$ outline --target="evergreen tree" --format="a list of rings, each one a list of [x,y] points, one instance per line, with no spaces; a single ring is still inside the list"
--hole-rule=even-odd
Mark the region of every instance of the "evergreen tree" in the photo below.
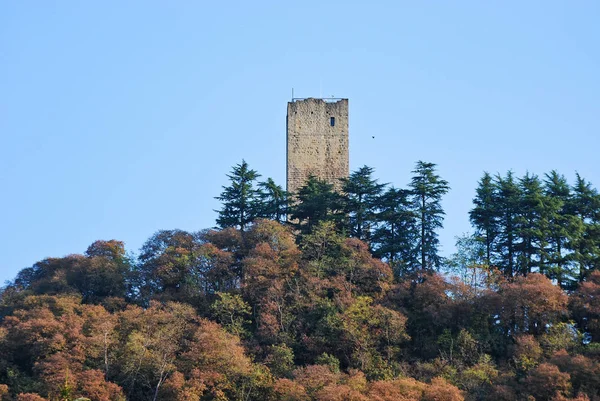
[[[411,202],[409,198],[410,191],[391,187],[384,193],[379,198],[377,207],[379,211],[377,215],[378,224],[373,234],[374,252],[375,256],[386,260],[392,267],[397,275],[402,272],[419,263],[414,257],[413,249],[414,249],[416,222],[415,216],[411,208]]]
[[[547,244],[546,245],[547,232],[547,220],[545,214],[545,208],[546,198],[544,194],[540,180],[537,176],[526,173],[524,177],[519,180],[520,199],[519,199],[517,223],[517,234],[519,241],[516,247],[518,254],[518,270],[522,275],[526,275],[534,271],[538,267],[542,266],[546,263],[542,260]]]
[[[496,204],[498,220],[498,227],[497,240],[494,247],[496,252],[499,256],[497,263],[499,267],[507,277],[512,277],[516,272],[516,260],[518,240],[518,235],[517,231],[520,201],[520,189],[515,180],[512,172],[510,170],[504,178],[498,175],[496,178],[496,183],[498,190],[498,195]]]
[[[576,182],[573,188],[573,195],[571,204],[569,206],[570,211],[578,218],[583,228],[583,232],[574,245],[574,256],[579,268],[579,278],[581,282],[588,275],[590,271],[595,269],[600,268],[600,196],[595,188],[578,174],[576,176]]]
[[[241,164],[234,166],[230,175],[227,175],[230,181],[230,186],[224,187],[221,195],[215,198],[223,203],[222,209],[218,211],[217,225],[221,228],[233,227],[238,228],[243,232],[249,223],[251,223],[257,216],[257,209],[258,191],[254,186],[255,181],[260,175],[254,170],[249,169],[248,165],[243,159]]]
[[[342,188],[345,212],[348,214],[349,235],[357,238],[361,240],[370,240],[371,231],[374,227],[376,218],[376,203],[385,185],[377,183],[377,180],[372,178],[373,168],[365,166],[352,173],[349,178],[341,180],[343,184]]]
[[[285,221],[287,213],[288,201],[288,194],[281,186],[276,184],[272,178],[268,178],[267,181],[259,183],[259,197],[260,201],[258,205],[257,216],[281,222]]]
[[[415,250],[418,254],[420,259],[420,270],[430,270],[440,267],[442,259],[438,254],[439,239],[436,230],[443,227],[443,220],[444,212],[441,205],[441,197],[448,192],[449,188],[447,181],[443,180],[436,173],[436,164],[418,161],[413,171],[414,175],[410,184],[413,210],[415,214],[418,228],[416,246]]]
[[[333,190],[333,185],[313,176],[309,176],[305,184],[298,190],[296,202],[291,209],[291,218],[298,221],[297,227],[303,232],[308,233],[320,222],[329,221],[333,221],[340,226],[343,218],[341,211],[341,201],[340,196]]]
[[[470,220],[472,224],[476,229],[476,238],[485,245],[485,264],[491,265],[493,247],[498,234],[498,226],[497,193],[497,189],[492,177],[489,173],[485,172],[483,176],[479,182],[479,186],[476,190],[476,197],[472,200],[475,206],[469,213]]]
[[[547,241],[549,245],[547,250],[548,264],[544,271],[550,278],[555,279],[559,285],[564,285],[567,278],[574,278],[573,267],[573,253],[569,251],[573,249],[575,243],[579,241],[583,226],[579,219],[569,211],[569,207],[572,203],[572,197],[571,190],[565,177],[554,170],[545,176],[544,189],[547,199],[547,208],[546,212],[548,221],[548,236]]]

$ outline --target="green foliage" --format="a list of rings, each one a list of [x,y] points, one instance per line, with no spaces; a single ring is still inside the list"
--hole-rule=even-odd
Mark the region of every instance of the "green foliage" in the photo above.
[[[477,239],[485,244],[487,264],[498,266],[507,277],[538,272],[548,276],[564,288],[572,290],[589,272],[597,268],[600,237],[600,197],[595,189],[577,174],[575,185],[571,188],[564,177],[554,170],[545,175],[543,183],[536,175],[528,174],[517,180],[510,171],[504,177],[497,175],[494,179],[486,172],[479,183],[476,196],[473,201],[474,207],[470,212],[470,219],[476,230]]]
[[[246,326],[252,322],[248,319],[251,315],[251,307],[237,294],[232,294],[220,292],[216,292],[217,298],[211,306],[211,310],[216,320],[229,332],[239,337],[245,337],[248,333]]]
[[[301,246],[304,256],[309,262],[309,267],[316,276],[320,277],[331,272],[338,264],[343,255],[342,248],[343,240],[343,236],[339,234],[333,222],[322,222],[315,226],[311,233],[304,236]]]
[[[59,392],[59,400],[62,401],[72,401],[73,399],[73,387],[69,382],[69,373],[68,368],[65,375],[65,379],[63,385],[60,387]]]
[[[516,234],[521,239],[515,248],[518,255],[519,274],[526,275],[534,271],[538,271],[544,273],[543,268],[546,262],[544,259],[545,255],[544,251],[547,247],[547,234],[546,230],[548,225],[546,213],[546,197],[544,196],[540,180],[536,175],[530,175],[528,172],[519,182],[519,187],[521,195],[519,206],[519,213],[516,221],[517,227]]]
[[[306,182],[298,191],[296,195],[296,201],[291,208],[291,218],[298,221],[297,228],[304,233],[308,233],[321,222],[333,222],[340,228],[343,217],[342,210],[343,207],[340,195],[334,191],[333,185],[310,175]]]
[[[142,247],[137,268],[140,294],[144,301],[159,294],[168,294],[170,299],[185,300],[191,301],[195,296],[201,292],[204,276],[199,268],[200,244],[193,234],[180,230],[161,230],[148,239]]]
[[[223,197],[222,229],[192,233],[179,230],[161,230],[148,239],[136,259],[127,254],[122,241],[95,241],[83,255],[49,258],[21,271],[0,293],[0,399],[23,401],[92,400],[104,401],[312,400],[519,400],[594,400],[600,398],[600,272],[598,266],[600,244],[600,198],[591,184],[579,177],[572,188],[558,172],[547,173],[543,181],[531,173],[521,178],[483,175],[469,216],[476,232],[457,239],[457,250],[445,266],[459,278],[434,273],[441,263],[436,240],[444,215],[439,202],[448,189],[432,163],[418,162],[410,189],[397,189],[376,183],[370,167],[363,166],[342,183],[344,190],[338,194],[330,184],[310,179],[292,211],[286,209],[286,193],[270,179],[255,186],[258,175],[243,162],[234,168]],[[300,212],[297,225],[279,223],[289,213]]]
[[[470,221],[477,230],[476,239],[485,245],[485,263],[490,266],[492,262],[492,255],[493,245],[496,240],[498,233],[498,213],[496,201],[497,196],[496,187],[490,174],[485,172],[478,184],[476,191],[476,196],[473,200],[474,207],[469,213]]]
[[[473,364],[478,360],[480,355],[479,350],[479,344],[467,330],[463,329],[455,336],[447,329],[438,337],[437,342],[440,350],[440,354],[442,358],[452,364],[460,366],[469,366]]]
[[[546,216],[547,222],[548,248],[545,254],[547,261],[547,266],[543,268],[549,276],[565,287],[571,287],[578,279],[577,267],[572,252],[575,248],[575,244],[580,241],[583,229],[583,222],[575,216],[570,209],[573,203],[571,190],[564,176],[560,175],[555,171],[551,171],[546,177],[544,184],[547,201]]]
[[[343,195],[344,211],[348,216],[348,232],[350,236],[363,240],[369,241],[371,237],[371,230],[376,226],[376,210],[378,205],[378,201],[385,186],[384,184],[379,184],[376,179],[372,179],[373,168],[367,166],[363,166],[351,174],[349,178],[342,179],[342,191]]]
[[[466,234],[456,238],[456,253],[452,254],[446,261],[446,270],[450,273],[459,277],[461,281],[477,292],[487,286],[491,269],[490,265],[486,264],[487,256],[486,245],[479,240],[478,236]]]
[[[509,171],[505,177],[496,176],[497,186],[497,209],[499,226],[498,229],[498,240],[495,245],[495,251],[498,256],[496,263],[502,270],[507,277],[511,277],[518,272],[516,260],[517,258],[517,245],[519,241],[517,233],[518,226],[519,208],[521,193],[518,185],[514,178],[513,173]]]
[[[379,305],[372,305],[373,300],[365,296],[360,296],[341,314],[342,335],[354,362],[354,367],[358,368],[366,373],[368,377],[386,378],[392,374],[390,362],[399,355],[400,345],[408,339],[405,329],[406,318],[399,313]]]
[[[333,373],[339,373],[340,371],[340,363],[339,359],[334,356],[327,353],[323,353],[316,358],[315,362],[316,363],[314,364],[327,366]]]
[[[242,162],[234,167],[230,175],[227,175],[230,181],[230,186],[223,187],[223,191],[216,199],[223,203],[222,207],[218,212],[217,225],[222,228],[231,227],[239,228],[243,232],[246,228],[259,214],[257,208],[257,204],[259,197],[259,191],[254,186],[256,179],[261,176],[254,170],[251,170],[246,162],[243,159]]]
[[[588,182],[578,174],[576,174],[576,181],[572,189],[573,191],[572,201],[568,207],[571,212],[579,221],[582,226],[582,234],[575,239],[573,246],[573,259],[577,264],[579,268],[579,281],[583,280],[590,272],[600,267],[600,195],[596,189]]]
[[[499,374],[498,370],[491,357],[484,354],[480,358],[476,364],[465,369],[459,373],[455,384],[460,388],[480,399],[489,394],[492,386]]]
[[[416,221],[415,214],[411,208],[411,203],[409,198],[410,192],[408,190],[396,189],[392,187],[387,190],[379,197],[377,205],[377,225],[372,238],[374,245],[374,255],[389,262],[398,276],[410,270],[416,263],[413,250],[416,237]]]
[[[450,188],[447,182],[436,174],[436,165],[433,163],[418,161],[413,172],[413,176],[409,186],[411,190],[412,207],[415,215],[417,229],[416,234],[416,242],[414,252],[419,263],[418,267],[423,271],[432,271],[441,267],[442,259],[438,253],[439,240],[437,230],[443,228],[443,219],[444,213],[441,203],[442,196],[446,194]]]
[[[575,327],[573,323],[567,322],[561,322],[547,328],[547,332],[540,336],[540,344],[546,356],[551,356],[556,352],[561,350],[574,351],[582,342],[582,336]]]
[[[272,345],[269,350],[269,353],[265,361],[266,365],[270,368],[271,372],[277,377],[286,377],[290,378],[292,372],[295,367],[294,362],[294,354],[292,349],[284,344],[279,345]]]
[[[272,178],[268,178],[268,181],[258,183],[259,189],[256,216],[262,218],[270,219],[279,222],[284,222],[288,211],[288,196],[287,192],[283,190],[281,186],[276,184]]]

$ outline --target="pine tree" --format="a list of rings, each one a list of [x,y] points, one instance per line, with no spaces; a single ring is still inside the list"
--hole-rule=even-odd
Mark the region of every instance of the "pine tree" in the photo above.
[[[572,203],[572,197],[571,190],[565,177],[554,170],[544,176],[546,176],[544,183],[544,190],[548,199],[547,203],[548,235],[547,241],[549,245],[547,251],[548,267],[543,270],[551,279],[556,279],[558,284],[564,286],[566,280],[570,278],[576,278],[573,272],[574,267],[572,250],[574,246],[579,240],[583,226],[579,219],[569,211],[569,207]]]
[[[222,209],[218,211],[217,225],[222,228],[231,227],[239,228],[243,232],[249,223],[251,223],[257,216],[258,191],[254,186],[255,181],[260,175],[254,170],[249,169],[248,165],[243,159],[241,164],[234,166],[230,175],[227,175],[230,181],[230,186],[224,187],[221,195],[215,198],[223,203]]]
[[[577,217],[582,226],[583,232],[574,245],[574,258],[578,265],[579,269],[579,280],[582,281],[589,273],[592,270],[600,268],[600,195],[595,188],[578,174],[576,174],[576,182],[573,188],[573,195],[571,204],[569,206],[571,213]]]
[[[352,173],[349,178],[342,180],[342,188],[345,212],[348,214],[349,235],[357,238],[361,240],[369,240],[371,236],[371,229],[374,228],[376,215],[376,203],[385,185],[377,183],[377,180],[372,178],[373,168],[365,166]]]
[[[414,175],[410,183],[412,204],[416,217],[418,231],[415,251],[418,253],[420,260],[420,270],[432,270],[441,266],[442,259],[438,253],[439,240],[436,230],[443,227],[443,219],[444,213],[441,203],[442,196],[448,192],[449,188],[447,181],[443,180],[436,173],[436,164],[418,161],[413,171]]]
[[[373,234],[374,252],[375,256],[386,260],[392,267],[397,275],[407,270],[411,267],[417,265],[418,261],[415,260],[413,251],[415,239],[416,223],[415,215],[411,209],[410,191],[391,187],[379,197],[377,207],[379,211],[377,215],[378,224]]]
[[[498,266],[503,272],[505,276],[512,277],[516,272],[516,260],[518,240],[518,235],[517,231],[518,225],[518,217],[520,202],[520,190],[514,178],[513,174],[510,170],[505,177],[496,176],[497,196],[496,204],[498,220],[498,227],[497,240],[494,245],[495,251],[499,257],[497,261]]]
[[[298,221],[297,227],[303,232],[308,233],[320,222],[329,221],[333,221],[340,227],[344,216],[341,212],[341,201],[340,197],[334,190],[332,184],[313,176],[309,176],[305,184],[298,190],[295,203],[291,209],[291,218]]]
[[[288,204],[288,194],[281,186],[276,184],[272,178],[268,178],[267,181],[258,183],[259,191],[258,196],[260,200],[258,205],[257,216],[277,221],[282,222],[286,219]]]
[[[547,236],[547,220],[545,215],[546,201],[539,178],[535,175],[527,174],[519,181],[519,187],[520,193],[517,222],[517,228],[516,232],[519,239],[516,249],[518,253],[518,270],[522,275],[526,275],[534,271],[538,267],[545,265],[545,263],[542,259],[547,246],[546,240]]]
[[[492,264],[492,255],[493,247],[498,235],[498,213],[496,200],[497,196],[497,188],[490,174],[485,172],[483,176],[479,182],[479,186],[476,190],[476,197],[472,200],[475,206],[469,213],[470,220],[472,224],[476,229],[476,238],[485,245],[485,262],[488,266]]]

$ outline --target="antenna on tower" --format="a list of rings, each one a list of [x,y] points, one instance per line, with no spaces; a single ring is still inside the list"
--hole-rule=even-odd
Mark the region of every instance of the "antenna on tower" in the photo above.
[[[291,95],[292,99],[291,99],[293,103],[294,97],[294,88],[292,87],[291,91],[292,93],[292,97]]]

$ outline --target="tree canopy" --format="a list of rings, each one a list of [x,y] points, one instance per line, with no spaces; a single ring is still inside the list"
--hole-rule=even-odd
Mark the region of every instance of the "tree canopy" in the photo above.
[[[242,161],[229,176],[230,185],[223,190],[217,228],[196,231],[160,230],[149,237],[137,254],[127,252],[123,241],[99,239],[82,253],[44,259],[23,270],[0,291],[0,400],[20,401],[265,400],[327,401],[332,400],[476,401],[507,400],[590,401],[600,399],[600,234],[600,196],[590,183],[578,176],[572,185],[555,170],[545,175],[484,174],[478,184],[469,217],[475,232],[458,238],[456,253],[444,259],[439,253],[437,237],[444,216],[441,200],[449,188],[432,163],[418,162],[406,189],[378,183],[367,165],[342,182],[340,193],[330,184],[311,177],[288,206],[288,195],[272,180],[256,183],[259,174]]]

